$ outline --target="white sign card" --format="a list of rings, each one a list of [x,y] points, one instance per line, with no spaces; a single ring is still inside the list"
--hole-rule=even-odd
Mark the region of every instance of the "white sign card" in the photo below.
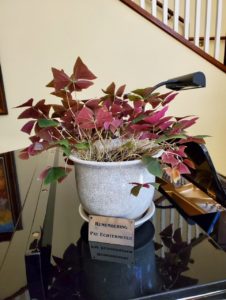
[[[99,242],[103,243],[123,245],[134,247],[134,220],[127,219],[121,218],[116,218],[103,216],[89,215],[89,241]]]

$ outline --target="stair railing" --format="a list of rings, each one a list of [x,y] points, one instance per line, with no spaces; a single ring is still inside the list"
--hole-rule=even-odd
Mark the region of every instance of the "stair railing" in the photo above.
[[[207,1],[197,0],[193,1],[187,0],[174,0],[173,7],[169,7],[169,3],[168,0],[131,0],[147,11],[153,16],[161,21],[165,25],[171,27],[171,29],[180,34],[186,39],[194,43],[198,47],[222,63],[226,65],[226,36],[224,31],[223,33],[222,22],[222,18],[226,18],[226,1],[218,0],[205,0]],[[183,17],[179,14],[183,12]]]

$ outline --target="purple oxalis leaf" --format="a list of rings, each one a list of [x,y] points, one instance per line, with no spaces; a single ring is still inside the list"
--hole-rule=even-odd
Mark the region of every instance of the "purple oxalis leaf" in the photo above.
[[[25,160],[29,159],[28,148],[28,147],[20,151],[19,156],[20,159]]]
[[[148,188],[150,188],[150,184],[148,183],[141,183],[135,182],[131,182],[130,184],[143,187]]]
[[[126,85],[121,85],[123,86],[120,86],[116,92],[116,96],[121,97],[123,95]]]
[[[71,93],[65,90],[58,90],[60,91],[55,91],[49,94],[56,96],[57,97],[58,97],[62,98],[66,100],[72,100],[72,96]]]
[[[112,106],[111,111],[113,115],[117,115],[117,114],[122,112],[122,107],[118,104],[113,103]]]
[[[164,106],[172,101],[178,94],[179,93],[173,93],[175,94],[171,94],[167,96],[164,100],[162,104]]]
[[[103,108],[99,108],[96,115],[96,124],[97,128],[98,128],[102,127],[105,122],[111,122],[112,120],[112,114],[108,111],[106,107],[101,107]]]
[[[97,78],[88,68],[83,62],[80,57],[78,57],[75,63],[73,71],[74,78],[75,80],[82,79],[93,80]]]
[[[154,113],[152,114],[154,115],[145,118],[144,121],[148,123],[153,124],[157,123],[165,114],[168,109],[168,106],[165,106],[163,109]]]
[[[54,86],[56,91],[58,91],[65,88],[71,81],[71,80],[67,74],[62,70],[59,70],[55,68],[52,68],[52,71],[54,79]]]
[[[122,125],[123,121],[123,120],[115,118],[110,124],[111,127],[113,127],[113,129],[117,129],[118,128]]]
[[[187,157],[187,156],[185,152],[186,146],[179,146],[178,149],[174,149],[173,152],[178,155],[182,157]]]
[[[179,169],[180,174],[190,174],[190,171],[186,165],[181,162],[179,162],[177,166],[178,171]]]
[[[45,103],[45,99],[43,99],[38,102],[37,103],[34,107],[34,108],[39,110],[47,117],[49,116],[49,112],[51,108],[52,105],[46,105]]]
[[[95,128],[94,117],[92,110],[86,107],[83,107],[78,114],[76,118],[76,120],[78,124],[81,128],[88,129],[90,129]]]
[[[24,119],[28,118],[37,119],[41,117],[42,116],[40,112],[35,109],[34,107],[31,107],[27,109],[21,113],[18,117],[18,119]]]
[[[30,137],[29,138],[32,143],[38,142],[40,139],[41,138],[35,135]]]
[[[165,151],[162,155],[161,157],[163,162],[169,164],[173,167],[177,165],[178,164],[178,160],[175,158],[174,154],[173,154],[169,152]]]
[[[107,90],[102,90],[105,94],[112,95],[114,95],[115,91],[115,83],[113,82],[105,89]]]
[[[98,99],[91,99],[86,102],[86,107],[88,107],[92,109],[93,111],[93,109],[97,109],[99,106],[99,104],[100,100]]]
[[[135,114],[140,113],[143,111],[144,102],[141,100],[136,100],[138,101],[134,101],[134,111],[137,113]]]
[[[61,134],[58,132],[56,128],[52,127],[50,128],[49,127],[45,128],[39,129],[37,133],[36,133],[39,137],[48,142],[51,142],[59,140],[61,138]]]
[[[15,107],[16,108],[27,107],[31,107],[33,103],[33,98],[32,98],[28,100],[27,101],[20,105]]]
[[[135,131],[141,132],[144,131],[149,130],[151,127],[151,125],[147,124],[136,124],[132,125],[129,127]]]
[[[201,144],[205,144],[205,140],[203,138],[193,137],[188,137],[185,139],[179,139],[181,140],[177,143],[182,144],[184,144],[190,142],[195,142]]]
[[[42,151],[44,148],[42,144],[38,142],[34,142],[36,143],[30,145],[27,149],[28,154],[31,156],[33,156]]]
[[[196,121],[198,118],[199,117],[195,117],[189,120],[183,120],[179,121],[181,128],[183,128],[184,129],[189,127],[196,123]]]
[[[73,86],[74,86],[74,90],[77,91],[82,91],[80,90],[85,89],[87,88],[94,84],[92,81],[83,79],[79,79],[73,84],[70,85]]]
[[[159,127],[162,131],[163,131],[170,127],[173,123],[173,121],[168,121],[163,123],[157,126]]]
[[[26,133],[29,134],[30,134],[36,121],[37,120],[30,120],[32,121],[28,121],[21,129],[21,131]]]
[[[148,132],[144,132],[140,135],[139,139],[141,140],[146,139],[152,140],[153,139],[157,139],[159,136],[157,134]]]

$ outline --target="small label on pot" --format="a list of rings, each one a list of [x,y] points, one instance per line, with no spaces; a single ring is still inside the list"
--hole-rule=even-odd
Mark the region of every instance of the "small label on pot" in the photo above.
[[[103,216],[89,215],[89,241],[93,241],[98,242],[121,245],[134,246],[134,220],[119,218],[107,217]]]

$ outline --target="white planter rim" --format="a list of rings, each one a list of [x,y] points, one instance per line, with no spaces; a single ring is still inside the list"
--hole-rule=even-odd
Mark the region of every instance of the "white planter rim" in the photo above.
[[[142,160],[140,159],[128,161],[110,162],[101,162],[85,160],[79,159],[75,154],[74,156],[73,154],[69,156],[69,159],[77,163],[85,165],[97,166],[102,167],[100,166],[111,167],[118,167],[122,166],[137,165],[142,164]]]

